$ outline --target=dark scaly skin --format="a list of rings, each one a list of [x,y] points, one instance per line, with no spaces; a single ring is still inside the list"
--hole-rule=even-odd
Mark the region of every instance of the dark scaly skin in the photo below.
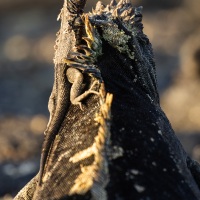
[[[68,108],[70,104],[69,97],[69,89],[70,91],[69,83],[67,79],[66,72],[68,67],[66,64],[62,63],[55,63],[55,78],[53,90],[52,92],[54,100],[54,107],[52,111],[50,123],[49,123],[46,131],[44,132],[46,133],[42,148],[42,153],[41,157],[40,166],[39,185],[41,185],[44,172],[44,170],[47,160],[49,151],[54,140],[59,131],[59,129],[63,121]],[[75,34],[76,37],[76,31],[79,35],[80,31],[77,30],[81,28],[81,26],[74,27],[73,24],[78,17],[82,12],[84,5],[85,7],[86,0],[73,0],[68,0],[67,3],[67,9],[68,13],[67,13],[72,20],[69,24],[71,27],[71,29],[76,29]],[[70,36],[69,34],[69,38],[70,40]],[[79,38],[77,38],[78,42]]]

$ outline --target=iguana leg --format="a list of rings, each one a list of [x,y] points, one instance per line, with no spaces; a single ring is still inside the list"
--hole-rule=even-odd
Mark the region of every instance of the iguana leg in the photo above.
[[[72,68],[68,68],[67,71],[67,77],[70,83],[72,83],[72,86],[70,92],[70,99],[71,103],[75,105],[79,105],[81,109],[82,110],[83,110],[81,101],[85,98],[90,94],[95,94],[99,95],[99,93],[97,91],[93,90],[93,87],[98,83],[99,83],[98,81],[94,81],[89,90],[88,90],[83,93],[82,93],[83,75],[78,69]]]

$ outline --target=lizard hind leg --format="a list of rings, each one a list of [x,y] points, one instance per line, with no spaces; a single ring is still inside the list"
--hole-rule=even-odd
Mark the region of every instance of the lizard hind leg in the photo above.
[[[89,94],[94,94],[99,95],[99,91],[98,93],[94,88],[98,83],[99,85],[99,81],[97,81],[97,80],[93,82],[89,90],[88,90],[83,93],[82,94],[83,86],[83,74],[77,69],[72,67],[67,69],[67,74],[66,74],[68,79],[70,83],[72,83],[71,89],[70,92],[70,99],[71,103],[75,105],[79,105],[81,110],[83,110],[82,104],[81,101],[86,98]]]

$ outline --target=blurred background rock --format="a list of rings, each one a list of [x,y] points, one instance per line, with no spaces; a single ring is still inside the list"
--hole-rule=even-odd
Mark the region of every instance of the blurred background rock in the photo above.
[[[38,172],[41,147],[43,139],[43,131],[45,130],[48,119],[48,114],[47,105],[53,82],[53,60],[55,35],[59,28],[60,24],[56,20],[64,1],[46,0],[41,1],[37,0],[20,0],[16,1],[10,0],[1,0],[0,3],[0,114],[0,199],[10,199]],[[175,131],[185,148],[187,152],[197,160],[200,161],[200,51],[200,23],[199,0],[188,1],[184,0],[134,0],[134,5],[144,5],[144,31],[149,37],[154,49],[157,68],[158,83],[162,106],[172,124]],[[89,0],[87,6],[87,10],[96,4],[94,0]],[[104,0],[103,3],[109,2]]]

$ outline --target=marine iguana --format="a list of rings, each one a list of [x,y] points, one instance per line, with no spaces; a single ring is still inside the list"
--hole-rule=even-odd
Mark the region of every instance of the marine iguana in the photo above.
[[[82,69],[84,78],[83,91],[87,91],[98,77],[102,77],[94,90],[102,95],[92,94],[83,99],[84,109],[70,103],[70,93],[71,85],[65,76],[64,80],[68,81],[65,87],[68,105],[63,120],[59,122],[58,132],[53,141],[46,161],[41,184],[38,184],[38,174],[14,199],[84,199],[111,200],[115,199],[134,200],[173,200],[196,200],[200,199],[200,178],[199,174],[200,170],[199,164],[188,157],[174,133],[168,120],[159,105],[154,57],[151,44],[143,31],[141,7],[137,8],[133,7],[129,0],[121,0],[117,3],[113,0],[106,7],[99,1],[92,13],[82,14],[80,18],[84,24],[83,29],[68,30],[73,20],[66,18],[68,12],[76,16],[81,12],[76,10],[82,1],[74,0],[65,0],[64,8],[61,13],[62,23],[60,34],[65,34],[57,42],[56,49],[63,48],[68,49],[55,56],[55,61],[59,60],[63,65]],[[83,45],[75,42],[80,41],[81,37],[76,40],[75,34],[79,35],[83,33],[82,38],[85,37],[83,31],[88,37]],[[55,76],[54,92],[61,92],[56,82],[59,75],[56,71]],[[53,92],[53,100],[57,107],[57,100]],[[93,41],[98,41],[98,48],[93,49],[97,44]],[[76,51],[84,45],[84,50]],[[113,97],[102,93],[112,93]],[[73,51],[69,53],[68,46]],[[69,2],[71,7],[66,8]]]

